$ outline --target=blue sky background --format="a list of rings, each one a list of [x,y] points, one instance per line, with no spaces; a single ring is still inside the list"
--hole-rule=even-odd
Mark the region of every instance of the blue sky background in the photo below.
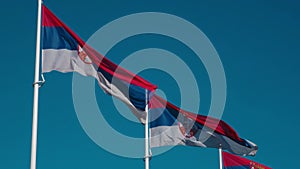
[[[201,1],[120,1],[103,1],[93,0],[79,1],[75,0],[55,1],[48,0],[44,3],[64,22],[80,36],[86,40],[102,26],[115,19],[132,13],[153,11],[173,14],[188,20],[202,30],[212,42],[219,54],[225,70],[227,82],[227,99],[226,106],[222,119],[228,123],[238,132],[241,137],[251,140],[260,147],[256,157],[250,158],[274,168],[297,168],[300,137],[298,133],[300,127],[299,122],[300,80],[299,55],[300,22],[299,2],[295,1]],[[36,16],[37,5],[36,1],[6,1],[1,3],[0,11],[1,23],[1,75],[2,79],[0,85],[1,94],[0,143],[0,168],[7,169],[29,168],[30,154],[31,130],[34,64],[35,52]],[[75,169],[90,168],[143,168],[143,159],[132,159],[116,156],[102,149],[89,138],[81,127],[75,113],[72,100],[72,74],[65,74],[54,72],[46,75],[47,84],[40,90],[40,95],[38,151],[37,169],[60,169],[71,168]],[[193,54],[186,46],[166,37],[151,35],[141,35],[124,40],[114,47],[107,57],[117,63],[134,51],[150,47],[157,47],[174,52],[184,60],[192,69],[200,86],[201,98],[200,114],[206,114],[208,110],[210,101],[210,89],[207,75],[200,61],[195,62]],[[176,169],[190,167],[197,168],[214,169],[218,168],[218,152],[214,149],[178,146],[170,151],[152,159],[151,168],[155,169],[172,168]],[[110,114],[104,114],[110,124],[118,131],[127,135],[143,137],[143,125],[128,122],[111,105],[111,98],[97,88],[96,93],[102,104],[103,111]],[[166,93],[169,100],[179,105],[180,98],[177,85],[171,86],[175,81],[168,73],[152,70],[139,74],[157,85]]]

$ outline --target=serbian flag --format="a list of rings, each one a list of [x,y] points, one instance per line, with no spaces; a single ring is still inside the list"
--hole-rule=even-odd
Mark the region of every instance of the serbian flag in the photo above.
[[[107,93],[118,98],[128,105],[141,122],[144,122],[145,112],[144,114],[146,104],[145,100],[146,96],[146,90],[150,93],[154,91],[157,87],[140,77],[118,66],[96,51],[88,45],[77,35],[53,14],[44,4],[42,7],[42,73],[54,71],[65,72],[76,72],[82,75],[95,77],[102,89]]]
[[[239,137],[236,131],[225,122],[221,120],[193,113],[183,110],[160,97],[156,95],[153,95],[150,101],[150,111],[149,115],[150,123],[150,131],[151,135],[150,142],[150,146],[153,147],[168,146],[179,145],[194,146],[212,148],[217,148],[222,147],[222,149],[227,150],[232,153],[240,155],[250,155],[254,156],[256,153],[258,148],[255,144],[248,140]]]
[[[90,76],[94,77],[105,92],[120,99],[131,108],[133,112],[142,123],[145,123],[146,89],[151,94],[149,112],[151,137],[150,142],[151,147],[155,147],[169,145],[185,145],[206,147],[217,148],[221,145],[223,149],[225,149],[233,153],[243,155],[255,155],[257,148],[255,144],[239,137],[235,131],[228,125],[224,122],[213,118],[199,115],[188,112],[181,109],[152,93],[157,87],[149,82],[113,63],[88,45],[77,35],[61,21],[47,8],[43,4],[42,9],[42,73],[54,71],[65,72],[77,72],[85,76]]]
[[[223,161],[224,167],[224,169],[271,169],[271,168],[248,159],[244,158],[234,155],[227,153],[223,151],[222,154]]]

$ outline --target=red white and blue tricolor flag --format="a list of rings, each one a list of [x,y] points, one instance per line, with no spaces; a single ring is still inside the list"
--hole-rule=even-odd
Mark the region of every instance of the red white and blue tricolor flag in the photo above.
[[[240,138],[234,129],[228,125],[228,124],[221,120],[197,114],[191,113],[187,111],[183,110],[158,96],[154,94],[150,101],[150,111],[149,115],[150,123],[151,139],[150,146],[153,147],[166,146],[179,145],[196,146],[212,148],[217,148],[222,147],[222,149],[227,150],[232,153],[240,155],[250,155],[254,156],[256,153],[258,148],[255,144],[248,140]]]
[[[128,105],[141,122],[144,122],[146,99],[146,90],[150,93],[156,89],[156,86],[152,84],[140,77],[130,72],[115,64],[89,46],[77,35],[53,14],[44,4],[42,7],[42,73],[54,71],[63,72],[76,72],[86,76],[90,76],[95,77],[103,90],[107,93],[118,98]]]
[[[150,93],[150,108],[149,112],[151,137],[150,140],[150,146],[155,147],[173,145],[184,145],[217,148],[221,145],[223,150],[225,149],[232,153],[242,155],[255,155],[257,148],[255,144],[247,140],[240,138],[234,130],[226,123],[217,119],[192,113],[181,109],[161,98],[153,93],[157,87],[149,82],[115,64],[89,46],[77,35],[53,14],[48,8],[43,5],[42,8],[42,73],[54,71],[65,72],[76,72],[86,76],[91,76],[96,79],[103,90],[107,93],[122,100],[132,111],[143,124],[145,122],[146,90]]]
[[[271,168],[248,159],[237,156],[223,151],[222,153],[224,169],[271,169]]]

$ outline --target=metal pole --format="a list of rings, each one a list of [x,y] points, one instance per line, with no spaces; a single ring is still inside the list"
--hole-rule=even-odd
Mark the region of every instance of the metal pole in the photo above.
[[[220,144],[219,151],[219,163],[220,169],[223,169],[223,165],[222,152],[222,148]]]
[[[39,78],[40,72],[39,74],[40,62],[40,50],[41,22],[42,0],[38,0],[38,6],[37,25],[36,45],[36,50],[35,69],[35,73],[33,86],[34,88],[33,108],[32,127],[32,133],[31,152],[31,158],[30,169],[36,169],[36,162],[37,142],[37,136],[38,116],[38,99],[40,83],[39,82]]]
[[[145,90],[146,104],[145,111],[146,115],[145,120],[145,169],[149,169],[149,160],[150,156],[149,155],[149,123],[148,125],[149,120],[148,117],[149,119],[148,111],[149,113],[148,108],[148,94],[147,89]]]

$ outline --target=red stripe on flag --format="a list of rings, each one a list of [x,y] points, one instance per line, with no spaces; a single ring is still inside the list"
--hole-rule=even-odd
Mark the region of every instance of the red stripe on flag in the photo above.
[[[271,169],[271,168],[266,166],[245,158],[240,157],[236,155],[231,154],[223,151],[222,154],[224,167],[232,167],[245,166],[249,166],[249,168],[260,169]]]
[[[86,53],[95,65],[98,65],[99,68],[105,71],[116,78],[120,79],[130,84],[136,85],[146,89],[150,91],[154,91],[157,87],[157,86],[152,84],[139,76],[136,75],[117,65],[112,62],[98,52],[88,45],[76,34],[68,27],[61,21],[44,5],[42,7],[43,12],[41,13],[43,14],[42,19],[42,26],[47,27],[61,27],[65,29],[78,43]]]

